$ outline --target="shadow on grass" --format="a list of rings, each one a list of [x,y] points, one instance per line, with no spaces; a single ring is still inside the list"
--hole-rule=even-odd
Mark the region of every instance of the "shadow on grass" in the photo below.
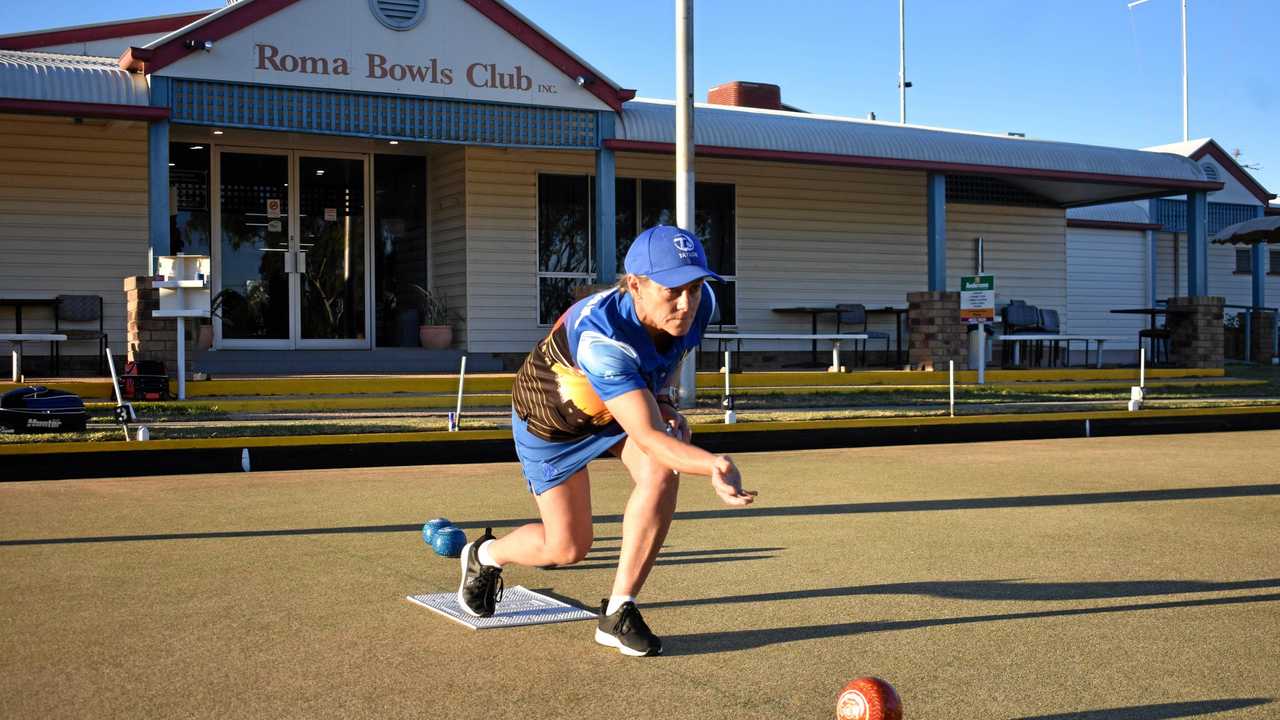
[[[1179,702],[1072,712],[1059,714],[1021,717],[1014,720],[1169,720],[1215,713],[1267,704],[1274,700],[1267,698],[1239,698],[1214,700]]]
[[[1097,504],[1238,498],[1280,495],[1280,484],[1269,484],[1045,495],[804,505],[766,506],[767,497],[760,501],[761,505],[744,508],[676,512],[675,519],[682,521],[714,519],[750,519],[754,518],[992,509],[1050,507]],[[419,532],[422,524],[409,524],[268,530],[223,531],[35,539],[0,539],[0,546],[12,546],[164,540],[207,539],[362,533]],[[462,529],[509,528],[540,521],[536,518],[469,521],[454,523]],[[599,524],[622,523],[622,514],[593,515],[593,522]]]
[[[1008,580],[954,581],[898,583],[764,593],[646,603],[646,607],[684,607],[877,595],[919,595],[945,599],[1001,601],[1058,601],[1102,599],[1209,592],[1270,589],[1280,587],[1280,578],[1227,582],[1185,581],[1171,580],[1058,583],[1031,583]]]
[[[1076,616],[1150,610],[1202,607],[1280,601],[1280,592],[1250,596],[1142,603],[1090,608],[1079,608],[913,620],[859,622],[766,629],[691,634],[667,637],[664,643],[664,655],[695,655],[739,651],[798,641],[947,626],[990,622]]]
[[[655,561],[655,566],[672,566],[768,559],[776,557],[768,553],[784,550],[780,547],[760,547],[758,548],[737,548],[715,549],[668,552],[661,552]],[[615,568],[619,559],[619,555],[590,556],[587,562],[566,566],[548,566],[540,569],[552,571],[611,569]]]

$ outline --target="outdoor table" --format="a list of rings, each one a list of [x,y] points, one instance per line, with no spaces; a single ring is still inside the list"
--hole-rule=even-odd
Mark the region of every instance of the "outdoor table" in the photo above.
[[[811,318],[811,334],[815,336],[818,334],[818,316],[825,314],[835,314],[839,311],[833,306],[797,306],[793,307],[773,307],[770,311],[781,314],[809,314]],[[810,365],[816,367],[820,365],[817,359],[817,340],[813,339],[811,343],[811,361]]]
[[[53,343],[67,340],[67,336],[63,334],[43,333],[0,333],[0,341],[8,341],[12,348],[12,382],[17,383],[22,381],[21,365],[22,361],[22,343],[29,341]]]
[[[1170,313],[1167,308],[1146,307],[1142,308],[1135,308],[1113,309],[1108,312],[1118,314],[1129,314],[1150,315],[1150,329],[1156,329],[1156,316]],[[1175,313],[1180,311],[1174,310]]]
[[[895,333],[896,355],[896,364],[900,367],[903,363],[902,331],[903,319],[908,313],[908,308],[902,307],[885,306],[877,308],[866,307],[866,312],[869,316],[875,314],[884,315],[891,314],[895,316]]]

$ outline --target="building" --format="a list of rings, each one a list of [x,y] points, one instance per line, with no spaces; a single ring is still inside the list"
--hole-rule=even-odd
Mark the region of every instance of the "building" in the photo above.
[[[151,258],[179,252],[211,254],[221,313],[212,323],[214,349],[261,366],[338,350],[351,369],[415,343],[420,286],[448,301],[456,348],[494,366],[524,355],[581,286],[612,281],[635,230],[674,216],[673,103],[638,99],[500,0],[408,0],[391,4],[319,0],[243,0],[213,12],[0,36],[0,163],[3,168],[0,293],[92,292],[106,297],[109,333],[126,334],[122,277],[149,274]],[[696,110],[698,228],[724,286],[717,288],[726,325],[757,331],[808,331],[809,318],[772,312],[776,306],[857,301],[870,307],[905,306],[909,292],[956,290],[959,276],[982,266],[998,275],[1000,296],[1022,298],[1072,319],[1068,209],[1169,197],[1199,202],[1227,186],[1187,153],[1172,149],[1131,150],[814,115],[783,105],[777,86],[732,82],[716,88]],[[1187,293],[1200,295],[1211,282],[1184,264]],[[1191,250],[1205,245],[1204,224],[1192,222]],[[803,351],[805,344],[778,342],[765,348]],[[892,331],[892,315],[877,321]]]

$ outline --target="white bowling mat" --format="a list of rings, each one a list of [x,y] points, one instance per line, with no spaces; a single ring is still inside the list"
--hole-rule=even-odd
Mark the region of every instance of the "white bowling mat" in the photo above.
[[[407,599],[445,616],[472,629],[487,629],[597,619],[595,614],[532,591],[522,586],[506,588],[493,616],[486,618],[473,617],[461,609],[455,592],[414,595],[407,596]]]

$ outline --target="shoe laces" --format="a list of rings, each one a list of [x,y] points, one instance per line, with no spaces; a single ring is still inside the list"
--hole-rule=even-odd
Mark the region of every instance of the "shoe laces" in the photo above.
[[[643,635],[652,635],[637,607],[632,603],[627,603],[621,608],[619,620],[615,624],[614,629],[617,634],[627,634],[633,631],[638,632]]]
[[[476,581],[480,589],[485,596],[493,596],[495,604],[501,601],[504,591],[504,583],[501,576],[502,569],[497,567],[487,566],[482,566],[477,577]]]

